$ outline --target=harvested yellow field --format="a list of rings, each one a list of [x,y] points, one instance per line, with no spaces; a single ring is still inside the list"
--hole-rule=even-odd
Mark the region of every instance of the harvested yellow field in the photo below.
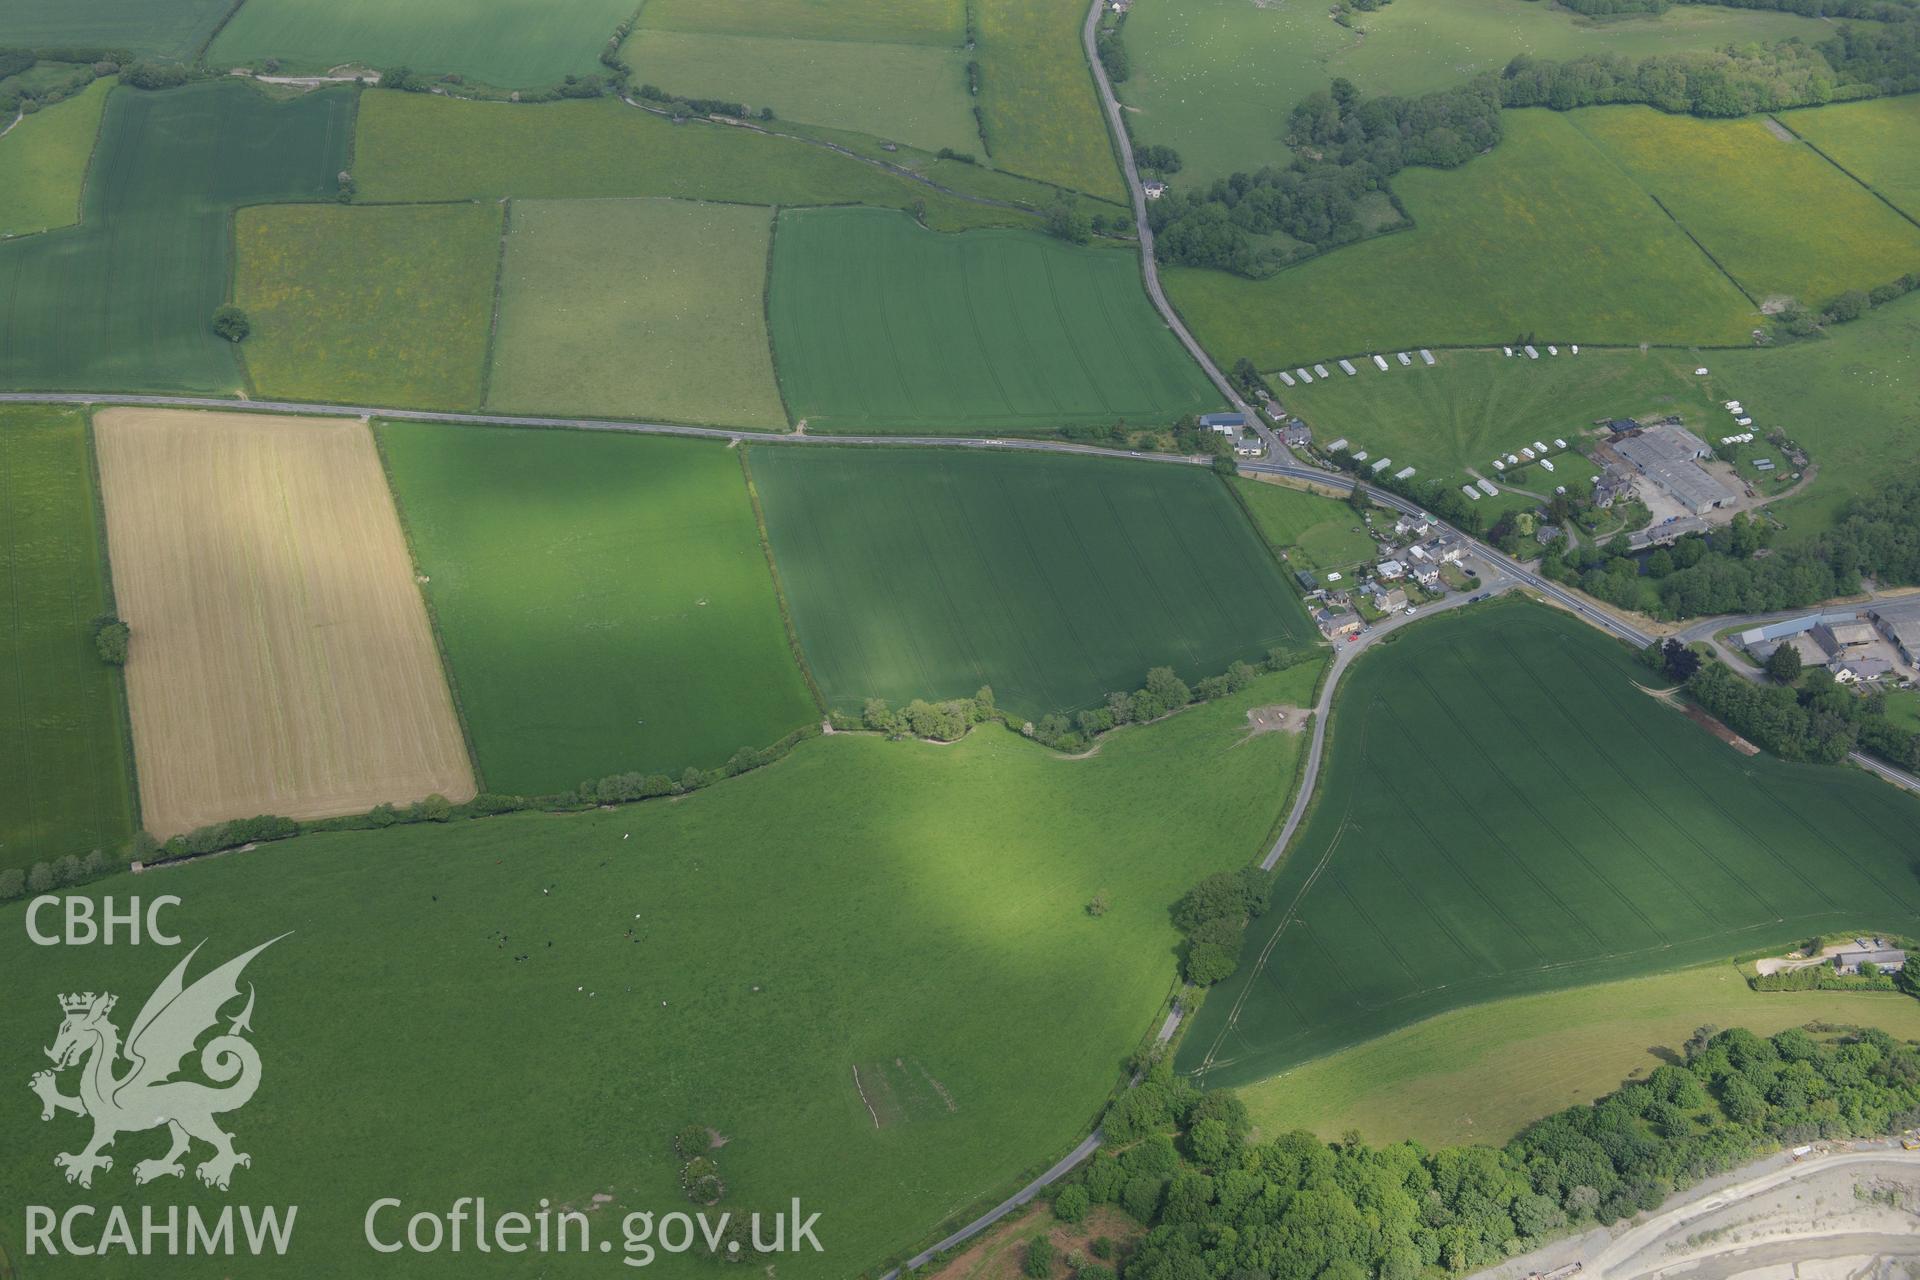
[[[363,421],[145,409],[109,409],[96,415],[95,428],[116,599],[132,634],[127,681],[145,827],[161,839],[217,820],[266,813],[298,818],[331,816],[441,794],[458,803],[476,793],[471,767],[397,516],[368,426]]]

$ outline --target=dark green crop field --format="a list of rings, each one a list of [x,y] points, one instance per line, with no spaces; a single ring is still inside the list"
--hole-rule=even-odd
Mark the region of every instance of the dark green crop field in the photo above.
[[[78,226],[0,244],[0,386],[38,390],[74,388],[170,391],[234,391],[241,383],[231,346],[210,332],[211,313],[227,298],[231,251],[228,218],[235,205],[331,197],[347,158],[354,99],[348,90],[329,90],[278,103],[243,83],[219,80],[158,93],[116,88],[108,98]]]
[[[763,747],[818,716],[788,646],[737,455],[722,444],[583,432],[383,423],[378,434],[442,638],[484,786],[495,791],[540,795],[617,772],[670,772],[721,764],[740,747]]]
[[[119,676],[98,657],[89,623],[108,609],[104,550],[97,529],[84,420],[79,412],[40,406],[0,409],[0,797],[0,869],[102,849],[114,853],[130,832],[132,813]]]
[[[1134,255],[1120,250],[1077,248],[1033,232],[997,231],[933,235],[900,215],[882,211],[834,209],[783,213],[776,230],[769,308],[778,369],[791,411],[816,431],[931,432],[984,429],[1045,430],[1068,424],[1167,424],[1184,414],[1218,407],[1219,396],[1148,303]]]
[[[1031,715],[1090,706],[1110,691],[1137,688],[1151,666],[1170,665],[1189,680],[1224,670],[1233,660],[1259,658],[1269,647],[1306,645],[1318,639],[1276,564],[1214,475],[1203,468],[1003,453],[892,449],[827,449],[759,446],[750,456],[781,578],[808,661],[831,704],[855,711],[869,695],[893,701],[962,696],[990,684],[1003,706]]]
[[[1283,863],[1271,910],[1249,933],[1240,971],[1211,994],[1181,1046],[1178,1065],[1215,1085],[1244,1083],[1461,1005],[1648,973],[1740,954],[1759,954],[1821,932],[1861,929],[1913,932],[1920,924],[1920,801],[1859,771],[1743,755],[1638,687],[1650,674],[1622,647],[1558,612],[1511,602],[1425,624],[1365,658],[1338,694],[1327,766],[1312,816]]]

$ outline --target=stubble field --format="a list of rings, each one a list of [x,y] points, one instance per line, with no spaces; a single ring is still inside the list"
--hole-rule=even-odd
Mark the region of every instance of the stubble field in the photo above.
[[[383,802],[411,802],[436,792],[458,803],[475,792],[461,732],[369,428],[363,422],[141,409],[110,409],[97,414],[96,435],[119,612],[133,633],[127,676],[145,826],[162,838],[222,819],[266,813],[302,818],[357,812]]]
[[[717,767],[741,747],[763,747],[819,716],[791,654],[736,452],[716,443],[595,433],[393,423],[379,426],[380,442],[449,659],[483,780],[490,790],[524,794],[554,793],[607,774]]]
[[[0,869],[99,850],[114,854],[132,830],[132,793],[122,723],[124,699],[119,675],[97,655],[90,623],[109,611],[105,552],[99,540],[85,420],[79,411],[42,406],[0,408],[0,602],[0,780]]]
[[[782,429],[787,425],[769,350],[764,297],[773,212],[764,207],[656,199],[516,201],[511,207],[488,403],[498,409]]]
[[[1218,394],[1152,308],[1143,290],[1136,256],[1121,250],[1070,246],[1036,233],[1001,229],[949,236],[929,233],[904,217],[878,209],[785,211],[777,224],[768,306],[779,375],[790,411],[816,432],[955,433],[986,429],[1041,431],[1077,424],[1169,425],[1181,415],[1219,407]]]
[[[870,695],[894,702],[967,696],[990,684],[1002,706],[1032,716],[1093,706],[1109,691],[1138,689],[1150,667],[1169,665],[1190,680],[1218,673],[1236,659],[1257,659],[1273,646],[1302,647],[1319,639],[1275,563],[1210,470],[1149,463],[938,450],[761,447],[750,457],[781,577],[803,647],[830,706],[856,712]]]
[[[1920,802],[1862,772],[1745,756],[1712,740],[1680,713],[1633,687],[1650,676],[1626,650],[1567,616],[1532,605],[1505,602],[1427,623],[1366,658],[1341,687],[1317,806],[1281,867],[1272,912],[1249,931],[1240,972],[1212,992],[1180,1048],[1179,1066],[1213,1085],[1244,1084],[1447,1010],[1485,1000],[1652,973],[1735,954],[1758,954],[1825,930],[1865,927],[1910,933],[1920,922],[1911,833],[1920,821]]]

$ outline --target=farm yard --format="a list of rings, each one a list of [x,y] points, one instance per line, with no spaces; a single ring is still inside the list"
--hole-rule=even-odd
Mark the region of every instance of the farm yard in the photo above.
[[[1920,1004],[1896,992],[1754,991],[1735,964],[1719,963],[1633,979],[1498,1000],[1456,1009],[1238,1090],[1259,1129],[1270,1136],[1301,1127],[1331,1141],[1356,1128],[1367,1141],[1383,1144],[1410,1138],[1430,1147],[1471,1143],[1502,1145],[1525,1124],[1611,1093],[1628,1077],[1643,1078],[1680,1051],[1698,1026],[1742,1027],[1762,1036],[1809,1024],[1878,1027],[1901,1039],[1920,1039]]]
[[[481,399],[503,213],[496,205],[468,204],[355,207],[306,204],[253,206],[236,212],[236,302],[247,312],[253,329],[243,349],[250,378],[259,393],[277,398],[445,409],[474,409]]]
[[[599,71],[596,57],[617,26],[632,16],[633,0],[569,0],[560,6],[536,0],[413,0],[401,5],[379,0],[245,0],[222,27],[207,56],[213,66],[229,66],[277,59],[285,66],[307,74],[350,63],[380,68],[401,66],[432,75],[451,73],[502,88],[544,87],[568,75]]]
[[[98,80],[73,97],[24,118],[0,140],[0,171],[8,175],[0,187],[0,239],[69,226],[79,220],[82,191],[106,99],[114,81]]]
[[[1543,339],[1600,344],[1673,343],[1744,344],[1758,318],[1755,308],[1644,192],[1622,178],[1616,163],[1574,121],[1579,114],[1528,110],[1505,112],[1506,137],[1495,149],[1456,170],[1408,169],[1395,178],[1395,189],[1417,226],[1313,258],[1259,282],[1207,268],[1171,268],[1162,272],[1168,295],[1202,343],[1219,359],[1251,358],[1263,371],[1366,352],[1512,341],[1516,334],[1537,331]],[[1794,223],[1805,235],[1810,214],[1803,210]]]
[[[468,199],[663,196],[763,205],[866,204],[905,210],[923,201],[929,224],[944,230],[986,225],[1036,225],[1031,214],[961,201],[919,183],[821,147],[716,124],[678,124],[610,99],[522,105],[469,101],[424,94],[372,93],[362,99],[355,139],[355,175],[364,198],[384,202],[425,202]]]
[[[1137,260],[1125,251],[1071,246],[1030,231],[981,231],[956,236],[931,234],[900,215],[878,210],[783,211],[776,227],[768,303],[775,356],[789,411],[816,432],[937,433],[996,429],[1045,431],[1076,424],[1168,425],[1180,416],[1219,407],[1218,394],[1151,307],[1140,285]]]
[[[187,60],[203,47],[223,18],[233,10],[233,0],[88,0],[83,4],[50,4],[43,0],[0,0],[0,46],[35,48],[121,48],[166,59]]]
[[[131,832],[134,819],[129,762],[122,727],[124,697],[119,675],[99,656],[92,633],[93,620],[111,611],[108,577],[98,531],[85,421],[78,411],[42,406],[0,407],[0,601],[0,705],[7,709],[0,731],[0,870],[101,850],[113,853]]]
[[[488,401],[492,409],[697,422],[775,429],[787,426],[769,350],[764,297],[773,213],[764,207],[653,199],[513,202],[501,279],[499,318]]]
[[[1188,681],[1220,672],[1235,660],[1259,658],[1274,646],[1305,647],[1319,640],[1291,588],[1210,470],[1133,462],[984,452],[754,447],[749,456],[773,551],[800,640],[830,707],[857,713],[868,696],[893,702],[968,696],[991,685],[1001,706],[1031,717],[1092,706],[1111,691],[1136,689],[1151,667],[1169,665]]]
[[[95,430],[118,612],[132,634],[127,678],[144,825],[161,839],[218,820],[261,813],[303,818],[364,811],[381,802],[412,802],[436,793],[458,803],[475,793],[462,737],[369,429],[364,422],[147,409],[108,409],[96,414]]]
[[[1679,4],[1658,17],[1612,14],[1602,21],[1586,20],[1564,9],[1520,0],[1404,0],[1353,16],[1360,31],[1334,23],[1325,7],[1247,3],[1243,0],[1136,0],[1126,20],[1123,37],[1134,74],[1117,91],[1139,113],[1133,118],[1140,141],[1173,146],[1184,160],[1179,182],[1195,184],[1284,161],[1287,118],[1301,98],[1343,76],[1367,93],[1411,95],[1455,86],[1482,72],[1497,72],[1519,53],[1556,61],[1601,52],[1634,58],[1798,37],[1814,43],[1831,37],[1833,25],[1794,14]]]
[[[1849,173],[1911,217],[1920,218],[1920,97],[1908,95],[1781,113],[1777,119]]]
[[[1648,106],[1602,107],[1570,113],[1573,124],[1597,144],[1625,176],[1659,202],[1753,297],[1762,300],[1787,296],[1820,308],[1849,288],[1867,289],[1905,273],[1920,256],[1920,228],[1879,200],[1809,146],[1775,136],[1759,118],[1714,122],[1664,114]]]
[[[609,774],[717,767],[741,747],[760,748],[819,717],[787,641],[736,452],[720,444],[584,432],[387,423],[377,429],[486,787],[508,793],[548,795]]]
[[[1344,501],[1280,484],[1242,476],[1231,482],[1262,537],[1274,548],[1285,552],[1289,569],[1323,573],[1330,570],[1343,570],[1374,560],[1378,547],[1365,531],[1360,518]]]
[[[1019,1168],[1049,1160],[1082,1137],[1175,975],[1166,904],[1203,875],[1249,860],[1271,825],[1302,740],[1286,734],[1245,735],[1249,708],[1306,699],[1316,672],[1306,665],[1261,679],[1242,693],[1112,737],[1096,757],[1067,761],[999,727],[946,747],[845,734],[807,743],[785,761],[684,798],[564,817],[535,814],[307,837],[162,873],[184,901],[166,921],[216,960],[293,929],[249,967],[266,1075],[256,1102],[230,1121],[254,1159],[235,1181],[252,1203],[301,1205],[296,1246],[274,1269],[287,1277],[336,1277],[339,1258],[368,1258],[361,1218],[377,1196],[404,1195],[411,1211],[482,1193],[490,1204],[591,1207],[597,1239],[629,1213],[685,1205],[670,1137],[689,1122],[710,1125],[727,1143],[715,1152],[735,1214],[803,1199],[826,1251],[782,1256],[782,1280],[835,1280],[868,1271],[941,1219],[1012,1191]],[[68,948],[61,982],[138,1001],[180,957],[163,947]],[[0,983],[0,1021],[24,1029],[0,1050],[0,1072],[24,1083],[60,1011],[40,982]],[[50,1159],[0,1163],[5,1202],[64,1204],[73,1194]],[[403,1256],[408,1277],[520,1275],[525,1259],[447,1251]],[[17,903],[0,906],[0,967],[13,974],[47,961],[29,944]],[[204,1260],[113,1257],[89,1261],[101,1276],[201,1276]],[[877,1125],[864,1097],[875,1068],[927,1083]],[[160,1211],[207,1196],[192,1178],[154,1181],[138,1193]],[[131,1186],[127,1166],[159,1136],[125,1134],[107,1186]],[[546,1258],[555,1275],[606,1274],[607,1258],[573,1253]],[[657,1259],[656,1272],[707,1275],[705,1260]],[[127,896],[143,884],[118,876],[87,891]],[[1104,889],[1112,905],[1096,920],[1084,905]]]
[[[346,159],[354,97],[346,90],[330,90],[279,103],[239,82],[221,80],[157,94],[115,89],[107,99],[80,226],[0,243],[0,385],[15,388],[234,392],[240,388],[240,370],[231,346],[211,333],[209,318],[227,296],[230,248],[228,221],[234,206],[274,201],[331,198]]]
[[[1656,972],[1765,948],[1869,919],[1894,932],[1920,924],[1920,889],[1910,864],[1920,801],[1865,774],[1721,750],[1684,717],[1633,687],[1647,675],[1629,652],[1564,614],[1510,602],[1432,621],[1364,659],[1341,686],[1318,803],[1281,869],[1271,912],[1249,931],[1241,971],[1212,993],[1180,1047],[1178,1066],[1212,1086],[1245,1084],[1465,1004]]]

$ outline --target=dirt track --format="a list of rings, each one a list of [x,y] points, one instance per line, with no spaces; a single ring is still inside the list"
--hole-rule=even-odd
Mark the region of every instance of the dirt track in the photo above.
[[[266,813],[302,818],[361,811],[383,801],[412,802],[436,791],[457,802],[475,794],[472,772],[408,553],[369,430],[362,421],[112,408],[96,416],[96,435],[118,611],[133,631],[127,674],[144,825],[161,838],[217,820]]]

